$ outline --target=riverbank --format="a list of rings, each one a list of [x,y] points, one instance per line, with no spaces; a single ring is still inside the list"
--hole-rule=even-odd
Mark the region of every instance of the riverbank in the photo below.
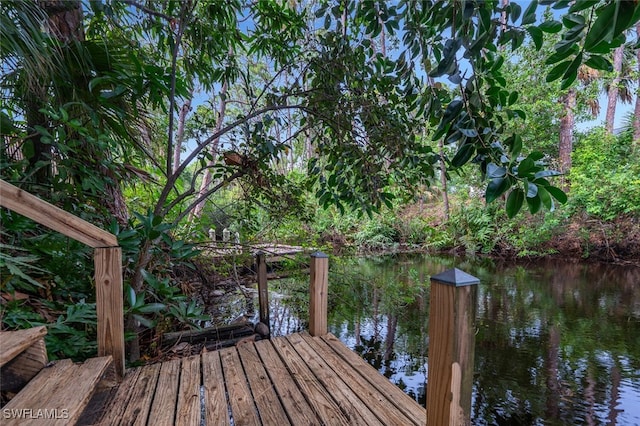
[[[612,221],[599,220],[584,213],[565,218],[559,215],[544,217],[526,217],[509,223],[491,216],[491,212],[474,213],[472,209],[470,214],[459,214],[444,224],[439,217],[427,217],[408,212],[397,215],[394,221],[386,224],[380,223],[377,228],[366,227],[358,232],[342,233],[333,228],[331,232],[324,233],[321,242],[331,248],[335,254],[378,255],[404,253],[454,253],[459,255],[486,256],[508,261],[529,260],[544,258],[553,258],[576,262],[596,262],[640,266],[640,219],[628,216],[621,216]],[[406,229],[413,229],[412,240],[407,235]],[[422,229],[416,230],[418,221],[422,221]],[[368,239],[361,235],[368,230]],[[422,241],[416,236],[423,236]]]

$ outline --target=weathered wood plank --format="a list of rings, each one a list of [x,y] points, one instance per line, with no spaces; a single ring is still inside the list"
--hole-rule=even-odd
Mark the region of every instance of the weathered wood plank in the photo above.
[[[381,393],[354,369],[344,362],[344,360],[329,347],[325,341],[319,338],[314,338],[307,334],[301,334],[300,336],[327,364],[344,382],[350,388],[352,393],[360,398],[384,425],[392,425],[405,426],[413,423],[410,419],[403,414],[389,398],[389,396]]]
[[[123,425],[146,425],[150,410],[151,405],[155,391],[161,366],[160,364],[155,364],[142,367],[139,373],[135,386],[120,422]]]
[[[137,380],[142,368],[138,367],[139,368],[129,369],[123,379],[109,404],[109,407],[104,417],[100,421],[99,425],[110,426],[120,424],[120,420],[129,402],[135,388]]]
[[[107,248],[96,248],[94,254],[96,293],[97,333],[98,355],[103,356],[112,355],[116,373],[120,379],[124,376],[125,362],[124,332],[122,254],[120,247],[111,247]]]
[[[113,247],[118,245],[116,236],[65,211],[3,180],[0,180],[0,206],[7,208],[31,219],[51,229],[94,248],[101,247]]]
[[[236,348],[228,348],[220,351],[221,362],[224,373],[224,377],[227,389],[230,406],[234,424],[243,425],[261,425],[247,380],[242,367]]]
[[[287,339],[295,349],[306,362],[308,366],[317,378],[330,393],[352,425],[360,425],[365,426],[378,425],[382,426],[382,423],[366,405],[362,401],[359,396],[353,393],[349,387],[328,365],[299,334],[287,335]]]
[[[0,341],[2,342],[0,346],[0,366],[4,366],[6,364],[34,343],[46,335],[47,331],[45,326],[40,326],[27,329],[11,331],[4,331],[0,332]]]
[[[21,353],[0,368],[0,390],[8,390],[15,391],[21,389],[43,369],[48,364],[48,358],[44,338],[39,338]],[[1,344],[4,345],[4,339]]]
[[[200,424],[201,412],[200,387],[201,384],[200,355],[183,359],[180,378],[180,382],[176,412],[175,425],[179,426],[183,425],[188,426],[196,425]]]
[[[401,390],[355,353],[348,348],[338,339],[330,333],[321,338],[346,362],[353,368],[357,370],[360,374],[383,394],[388,395],[392,398],[398,408],[413,422],[419,424],[423,424],[426,417],[426,410]]]
[[[273,385],[267,373],[254,345],[250,343],[239,345],[237,349],[245,371],[246,371],[249,384],[262,424],[283,426],[291,424],[290,423]]]
[[[53,393],[62,377],[70,372],[74,365],[71,360],[65,359],[57,362],[53,365],[44,369],[32,380],[25,386],[26,387],[2,408],[7,410],[16,409],[27,409],[32,408],[38,403],[35,399],[40,392],[47,394]],[[12,420],[7,419],[7,422],[10,424]],[[35,408],[44,408],[40,406]]]
[[[307,426],[316,425],[321,423],[312,408],[304,397],[284,364],[273,346],[271,340],[263,340],[255,343],[255,347],[260,356],[267,374],[270,376],[272,383],[276,390],[292,424],[298,426]]]
[[[350,419],[345,416],[340,408],[323,385],[318,380],[309,368],[306,361],[302,359],[285,337],[279,337],[271,340],[276,350],[295,380],[297,385],[309,403],[314,409],[323,424],[330,425],[351,425]]]
[[[205,425],[213,425],[226,426],[230,425],[227,401],[226,402],[224,379],[220,358],[218,350],[213,352],[205,352],[202,356],[203,382],[204,392]]]
[[[313,336],[320,336],[327,333],[328,273],[328,256],[320,252],[316,252],[311,255],[310,274],[310,295],[309,318],[309,333]]]
[[[83,364],[78,365],[65,363],[58,369],[58,373],[46,379],[50,383],[44,383],[42,387],[29,386],[38,380],[38,376],[27,386],[24,392],[20,392],[5,408],[14,409],[31,409],[32,414],[44,409],[49,410],[49,416],[53,412],[53,417],[46,420],[47,425],[67,425],[76,423],[90,399],[95,389],[97,383],[112,361],[111,357],[91,358]],[[12,419],[2,424],[42,425],[43,418]]]
[[[151,408],[147,424],[155,426],[173,426],[175,418],[175,411],[178,395],[181,362],[179,359],[162,363],[156,388],[156,391]]]

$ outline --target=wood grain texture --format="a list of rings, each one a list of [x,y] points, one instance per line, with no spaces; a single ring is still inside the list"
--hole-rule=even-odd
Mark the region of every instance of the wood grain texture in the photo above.
[[[246,377],[241,364],[239,356],[235,347],[221,350],[220,354],[222,366],[224,373],[224,380],[226,384],[228,395],[228,399],[234,424],[243,425],[261,425],[260,421]]]
[[[40,372],[48,364],[48,358],[44,338],[41,337],[33,343],[13,359],[0,368],[0,390],[19,390]]]
[[[309,333],[313,336],[321,336],[327,333],[327,315],[328,281],[328,257],[318,257],[312,256],[310,267],[310,286],[309,327]]]
[[[175,411],[177,402],[181,364],[181,360],[173,360],[162,363],[156,388],[155,394],[149,415],[147,424],[155,426],[173,426],[175,418]]]
[[[475,316],[475,304],[477,285],[457,287],[432,280],[429,322],[429,332],[428,375],[426,394],[427,424],[458,425],[470,425],[471,399],[474,359],[474,348],[475,336],[473,323]]]
[[[272,341],[268,340],[262,340],[255,343],[255,347],[261,358],[265,369],[285,409],[292,424],[298,426],[308,426],[320,424],[320,422],[313,409],[309,404],[290,373],[273,346]]]
[[[363,360],[362,358],[345,346],[341,341],[331,334],[321,337],[344,361],[347,365],[356,370],[373,386],[381,393],[389,396],[394,402],[397,408],[414,423],[419,424],[423,424],[425,420],[425,409],[382,375],[374,368]]]
[[[142,367],[138,375],[134,388],[120,422],[122,425],[133,426],[142,426],[146,425],[150,410],[153,397],[156,391],[156,387],[161,366],[160,364],[155,364]]]
[[[212,352],[206,352],[202,354],[202,365],[203,375],[204,397],[205,425],[213,425],[226,426],[230,425],[228,411],[228,407],[225,394],[225,389],[224,378],[220,359],[220,355],[217,350]]]
[[[332,397],[331,394],[333,390],[327,390],[307,365],[308,360],[303,359],[296,351],[286,338],[281,337],[272,340],[274,347],[285,364],[288,370],[305,398],[314,409],[323,424],[330,425],[351,425],[350,419],[343,413],[340,407]]]
[[[4,331],[0,332],[0,366],[3,366],[21,353],[37,341],[42,338],[47,334],[46,326],[40,326],[27,329],[10,331]]]
[[[96,293],[97,331],[98,356],[105,356],[109,355],[113,357],[116,373],[121,379],[124,375],[125,363],[124,328],[123,286],[122,263],[122,252],[120,247],[111,247],[107,248],[96,248],[94,254]]]
[[[174,424],[177,426],[188,426],[200,424],[201,410],[200,389],[201,381],[200,356],[193,356],[182,360],[178,398]]]
[[[391,395],[386,395],[380,392],[365,379],[362,374],[366,374],[371,371],[367,369],[361,372],[357,369],[347,365],[342,358],[329,347],[326,342],[321,339],[312,337],[302,333],[300,336],[317,354],[320,359],[324,360],[337,376],[341,378],[348,387],[353,395],[359,397],[367,407],[383,424],[388,425],[407,426],[405,425],[415,424],[396,407],[395,403],[390,400]]]
[[[46,425],[67,425],[76,423],[90,399],[100,378],[112,362],[111,357],[91,358],[82,364],[74,364],[70,362],[61,362],[52,367],[53,372],[44,374],[45,378],[38,380],[38,376],[21,392],[3,408],[8,409],[30,409],[32,413],[42,410],[48,410],[55,413],[57,418],[50,418],[46,420]],[[14,418],[2,423],[9,425],[17,424],[24,425],[43,425],[43,418],[36,418],[18,419]]]
[[[244,369],[247,373],[247,378],[262,424],[285,426],[290,424],[286,414],[275,390],[275,388],[261,360],[253,343],[238,345],[237,349]]]
[[[113,247],[118,245],[116,236],[57,207],[3,180],[0,180],[0,205],[29,218],[42,225],[94,248],[99,247]]]
[[[121,382],[118,386],[117,390],[111,400],[105,414],[99,424],[105,426],[119,425],[123,414],[127,407],[134,391],[135,390],[138,377],[143,367],[137,367],[139,368],[129,369]],[[172,412],[174,412],[175,408],[172,408]]]
[[[371,426],[383,424],[363,402],[358,395],[354,394],[344,380],[335,373],[321,356],[319,356],[299,334],[287,335],[287,339],[306,363],[317,379],[321,383],[336,402],[351,425]]]

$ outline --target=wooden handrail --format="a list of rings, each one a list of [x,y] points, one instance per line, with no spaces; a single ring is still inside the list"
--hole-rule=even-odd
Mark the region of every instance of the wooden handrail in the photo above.
[[[118,247],[116,236],[57,207],[3,180],[0,180],[0,206],[7,208],[31,219],[38,223],[73,239],[83,243],[93,248],[102,247]]]
[[[94,248],[95,281],[96,285],[97,335],[98,356],[112,355],[114,361],[116,372],[119,378],[123,378],[125,365],[124,336],[124,320],[122,258],[121,249],[118,245],[116,236],[45,201],[0,179],[0,207],[6,208],[29,218],[40,224],[82,243]]]

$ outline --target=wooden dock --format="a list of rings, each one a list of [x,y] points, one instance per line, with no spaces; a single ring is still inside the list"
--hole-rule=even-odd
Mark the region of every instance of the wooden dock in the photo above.
[[[121,383],[96,395],[81,417],[79,424],[114,425],[319,425],[410,425],[425,424],[425,409],[389,381],[331,334],[316,338],[304,333],[244,344],[191,357],[128,370]]]

